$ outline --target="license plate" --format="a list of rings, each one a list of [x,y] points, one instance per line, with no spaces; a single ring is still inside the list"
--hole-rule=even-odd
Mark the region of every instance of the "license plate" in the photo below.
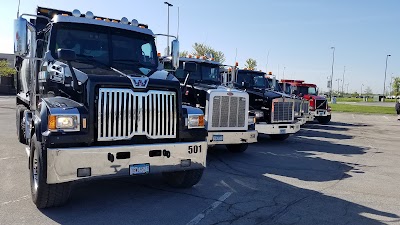
[[[322,111],[318,113],[320,114],[318,115],[323,116],[324,114],[324,112]]]
[[[280,129],[280,134],[285,134],[286,133],[286,129]]]
[[[223,135],[213,135],[213,141],[223,141]]]
[[[150,170],[150,164],[146,163],[147,164],[138,164],[130,165],[129,167],[130,175],[142,175],[149,174]]]

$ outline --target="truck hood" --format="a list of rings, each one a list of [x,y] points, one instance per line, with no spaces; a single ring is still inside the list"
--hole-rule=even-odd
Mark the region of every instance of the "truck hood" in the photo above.
[[[304,95],[303,98],[307,100],[312,100],[310,99],[319,100],[326,100],[326,98],[322,96],[312,95]]]

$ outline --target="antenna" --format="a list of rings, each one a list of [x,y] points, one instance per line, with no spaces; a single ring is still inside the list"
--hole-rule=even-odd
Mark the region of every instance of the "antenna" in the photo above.
[[[270,50],[268,50],[267,57],[266,68],[266,72],[268,72],[268,68],[269,58]]]
[[[18,19],[19,16],[19,12],[20,4],[20,0],[18,2],[17,16]]]
[[[234,64],[236,64],[237,60],[237,47],[235,50],[235,60]]]
[[[177,33],[177,39],[179,39],[179,34],[180,20],[180,15],[179,6],[178,9],[178,20]]]

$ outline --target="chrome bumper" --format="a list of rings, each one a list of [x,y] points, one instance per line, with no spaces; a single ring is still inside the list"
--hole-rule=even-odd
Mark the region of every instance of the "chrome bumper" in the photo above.
[[[84,178],[78,177],[77,172],[78,168],[91,168],[91,177],[96,177],[129,176],[129,165],[150,163],[150,174],[157,173],[206,168],[207,143],[206,140],[201,142],[178,143],[168,144],[127,145],[123,146],[102,146],[75,148],[47,148],[47,183],[51,184],[67,182]],[[170,157],[162,155],[160,156],[150,156],[150,152],[155,150],[169,151]],[[189,146],[202,146],[197,148],[202,150],[190,155]],[[183,167],[180,160],[186,160],[191,159],[190,165]],[[119,157],[125,159],[118,159],[117,153],[122,153],[126,157]],[[111,157],[115,160],[110,160]]]
[[[268,134],[292,134],[297,133],[300,129],[301,124],[302,126],[302,122],[300,121],[297,122],[292,124],[258,124],[257,123],[256,128],[259,133]]]
[[[313,114],[305,114],[305,116],[304,114],[302,118],[304,118],[306,122],[310,122],[314,121],[315,118]]]
[[[318,109],[309,113],[315,117],[325,117],[331,115],[331,112],[325,109],[326,110],[322,110]]]
[[[257,142],[257,139],[258,133],[255,129],[254,131],[240,132],[218,132],[212,131],[214,132],[208,132],[208,134],[207,141],[209,145],[214,145],[231,144],[252,143]],[[222,140],[220,139],[222,136]]]

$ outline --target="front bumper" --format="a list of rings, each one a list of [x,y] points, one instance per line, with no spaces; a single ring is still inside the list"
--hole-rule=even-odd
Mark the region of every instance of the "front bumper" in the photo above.
[[[316,109],[315,111],[311,111],[311,113],[309,113],[315,117],[325,117],[331,115],[331,111],[329,111],[325,109]]]
[[[148,163],[150,166],[149,174],[158,173],[206,168],[207,143],[205,140],[200,142],[195,142],[164,144],[130,145],[118,146],[105,146],[66,148],[47,148],[47,183],[51,184],[67,182],[84,178],[78,177],[77,172],[78,168],[91,168],[91,177],[102,177],[125,176],[129,176],[129,166],[136,164],[144,164]],[[191,161],[190,165],[183,167],[180,160],[188,160],[189,158]],[[171,155],[162,153],[161,156],[156,156],[152,153],[159,150],[163,152],[165,151]],[[188,150],[190,146],[197,146],[197,153]],[[125,157],[117,157],[120,155]],[[111,162],[110,158],[114,159]]]
[[[297,121],[299,122],[288,124],[258,124],[257,123],[256,128],[259,133],[268,134],[266,135],[275,134],[292,134],[297,133],[300,129],[300,125],[301,127],[302,123],[301,121]]]
[[[240,132],[218,132],[216,131],[208,132],[207,141],[209,145],[213,145],[232,144],[253,143],[257,141],[258,132],[255,130],[250,130],[252,131]]]
[[[314,112],[310,112],[309,114],[304,114],[302,118],[307,122],[311,122],[314,121],[315,117],[314,114],[310,114]]]

